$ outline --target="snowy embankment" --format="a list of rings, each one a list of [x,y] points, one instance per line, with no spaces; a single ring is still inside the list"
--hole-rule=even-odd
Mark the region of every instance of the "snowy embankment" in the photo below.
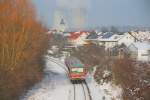
[[[88,84],[91,94],[91,95],[93,99],[94,100],[122,100],[122,89],[118,86],[115,85],[110,82],[109,83],[97,84],[93,77],[93,74],[95,73],[93,73],[89,75],[88,76],[86,80]]]
[[[63,62],[61,67],[60,64],[57,64],[53,62],[49,59],[51,57],[46,56],[45,58],[46,62],[46,66],[44,71],[45,73],[45,78],[39,83],[35,85],[32,89],[28,91],[26,95],[24,96],[23,97],[21,100],[70,100],[67,98],[71,98],[69,96],[70,89],[72,88],[72,86],[69,80],[68,80],[66,72],[63,65]],[[60,62],[62,61],[58,62],[58,63],[62,63]],[[55,60],[58,61],[60,60]]]
[[[73,86],[70,82],[67,75],[65,66],[63,62],[64,62],[63,59],[65,58],[60,59],[52,58],[48,56],[45,57],[46,62],[46,66],[44,71],[45,75],[44,79],[39,83],[37,84],[32,88],[28,91],[27,92],[21,99],[22,100],[74,100],[73,96]],[[122,99],[117,99],[120,93],[120,92],[119,88],[112,88],[112,85],[109,84],[99,85],[94,81],[93,76],[92,74],[89,74],[86,80],[91,92],[92,100],[112,100],[113,97],[116,100],[120,100]],[[80,92],[82,92],[83,91],[79,91],[77,94],[80,99],[78,100],[83,100],[83,98]],[[81,90],[83,89],[78,89]]]

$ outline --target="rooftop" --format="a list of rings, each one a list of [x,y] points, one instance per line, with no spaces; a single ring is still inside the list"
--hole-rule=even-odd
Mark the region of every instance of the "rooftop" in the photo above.
[[[106,32],[108,33],[105,33],[99,36],[98,39],[100,41],[111,41],[109,42],[113,41],[116,42],[122,38],[123,36],[124,38],[124,34],[121,35],[110,32]]]

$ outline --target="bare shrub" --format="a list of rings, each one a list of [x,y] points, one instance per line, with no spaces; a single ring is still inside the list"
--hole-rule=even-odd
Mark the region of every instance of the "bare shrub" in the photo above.
[[[97,65],[104,61],[105,57],[105,53],[104,48],[94,44],[88,44],[90,45],[86,45],[82,47],[77,48],[73,50],[71,55],[78,57],[83,63],[90,67]]]
[[[123,90],[123,96],[124,100],[148,100],[150,99],[148,95],[150,92],[150,81],[149,74],[148,74],[150,70],[149,69],[148,64],[134,61],[130,60],[132,59],[125,58],[123,59],[121,59],[114,61],[114,63],[112,67],[113,77],[113,79],[116,84],[120,84],[122,86]]]

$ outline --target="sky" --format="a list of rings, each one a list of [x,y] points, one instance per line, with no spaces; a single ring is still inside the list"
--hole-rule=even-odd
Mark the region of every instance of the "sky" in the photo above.
[[[149,3],[150,5],[150,0],[87,0],[88,2],[88,3],[84,0],[88,5],[87,6],[87,12],[86,16],[87,20],[87,23],[86,23],[88,27],[107,26],[129,26],[127,25],[134,26],[141,26],[150,27],[150,10]],[[62,0],[32,0],[34,5],[35,5],[37,12],[38,19],[40,19],[43,23],[49,27],[52,27],[54,24],[54,15],[56,11],[58,8],[58,2],[64,1]],[[67,6],[67,4],[72,6],[78,8],[79,4],[71,3],[70,1],[66,3]],[[69,7],[68,5],[68,9],[70,9]],[[69,0],[65,0],[67,1]],[[67,10],[67,7],[66,8]],[[69,19],[69,16],[68,17]]]

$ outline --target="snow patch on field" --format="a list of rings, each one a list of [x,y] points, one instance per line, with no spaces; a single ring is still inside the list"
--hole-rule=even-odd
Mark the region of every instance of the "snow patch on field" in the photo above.
[[[117,86],[110,82],[111,83],[104,83],[103,85],[99,85],[99,89],[100,89],[105,92],[105,98],[109,98],[105,100],[113,100],[111,99],[118,100],[122,100],[122,89],[118,86]]]

